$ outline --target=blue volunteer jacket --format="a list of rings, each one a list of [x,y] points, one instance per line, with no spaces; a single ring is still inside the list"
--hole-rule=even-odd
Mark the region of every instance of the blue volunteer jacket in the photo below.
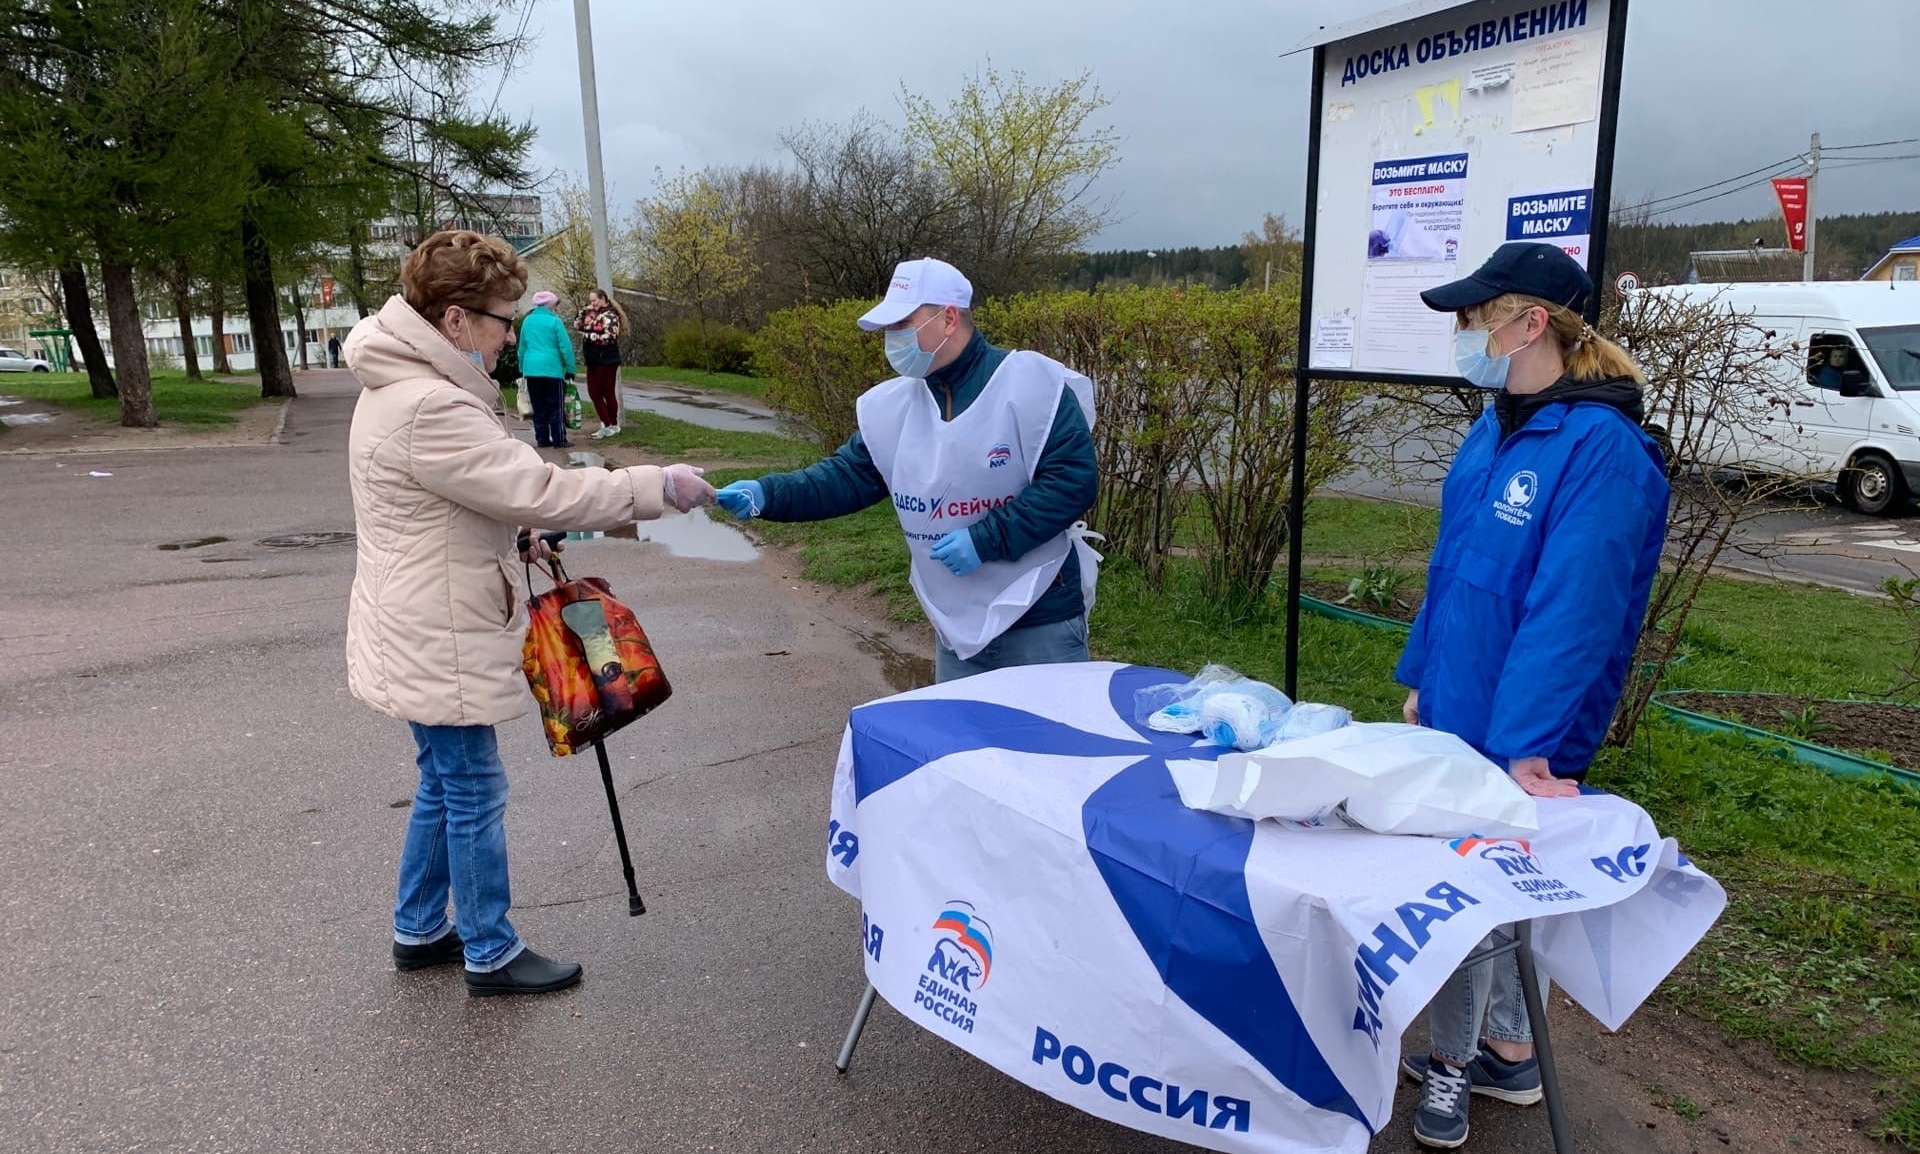
[[[1631,664],[1663,546],[1670,493],[1660,449],[1637,425],[1638,390],[1616,380],[1585,387],[1614,393],[1603,401],[1580,400],[1583,383],[1562,381],[1550,392],[1575,399],[1545,403],[1508,436],[1491,404],[1466,437],[1443,484],[1440,532],[1428,571],[1427,595],[1395,672],[1398,682],[1418,691],[1421,723],[1459,735],[1504,768],[1512,758],[1546,757],[1555,776],[1581,777],[1603,740]]]

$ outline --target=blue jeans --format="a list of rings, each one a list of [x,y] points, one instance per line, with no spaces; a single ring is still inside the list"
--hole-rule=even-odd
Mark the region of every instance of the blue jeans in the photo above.
[[[463,942],[467,970],[486,973],[504,967],[525,948],[506,916],[511,904],[504,821],[509,789],[493,726],[432,726],[410,723],[418,748],[419,783],[399,867],[398,893],[394,917],[395,941],[415,946],[438,940],[449,932],[448,899],[454,899],[455,923]]]
[[[1531,1045],[1533,1038],[1515,953],[1510,952],[1473,966],[1457,968],[1429,1005],[1428,1019],[1432,1053],[1457,1067],[1465,1067],[1478,1053],[1480,1037]],[[1475,949],[1475,953],[1511,941],[1511,934],[1504,929],[1492,932]],[[1540,980],[1543,1006],[1548,982],[1535,970]]]
[[[970,659],[962,660],[943,644],[937,643],[935,663],[936,682],[946,682],[1002,668],[1040,664],[1084,662],[1089,659],[1087,619],[1081,616],[1054,623],[1010,629],[996,638]]]
[[[568,441],[565,419],[564,390],[565,383],[562,378],[544,377],[526,377],[536,444],[541,446],[562,445]]]

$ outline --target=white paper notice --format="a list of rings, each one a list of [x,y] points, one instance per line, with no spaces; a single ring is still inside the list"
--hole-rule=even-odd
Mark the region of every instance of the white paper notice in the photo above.
[[[1351,369],[1353,362],[1357,318],[1347,314],[1316,317],[1309,356],[1309,368]]]
[[[1518,58],[1513,83],[1512,132],[1524,132],[1585,122],[1597,118],[1605,38],[1590,32],[1538,41]]]
[[[1368,263],[1364,273],[1362,311],[1356,342],[1353,367],[1364,370],[1421,373],[1446,376],[1455,376],[1452,354],[1453,315],[1429,309],[1419,297],[1420,292],[1456,278],[1457,265],[1444,262],[1381,262]]]
[[[1514,77],[1517,65],[1510,61],[1505,63],[1478,67],[1471,70],[1466,87],[1468,91],[1476,92],[1506,86]]]

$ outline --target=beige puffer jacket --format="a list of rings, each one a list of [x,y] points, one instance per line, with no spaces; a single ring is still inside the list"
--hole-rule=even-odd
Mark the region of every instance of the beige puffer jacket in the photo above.
[[[521,667],[526,618],[515,539],[519,527],[602,531],[662,515],[664,481],[658,467],[569,470],[544,461],[532,446],[513,438],[496,415],[499,385],[397,295],[376,314],[359,321],[344,344],[345,363],[363,385],[349,434],[350,476],[359,551],[346,631],[348,675],[353,695],[384,715],[428,725],[483,725],[503,722],[527,713],[532,701]]]

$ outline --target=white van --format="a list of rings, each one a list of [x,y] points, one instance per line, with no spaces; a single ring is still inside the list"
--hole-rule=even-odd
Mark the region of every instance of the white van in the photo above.
[[[1920,488],[1920,282],[1835,282],[1674,285],[1638,290],[1632,297],[1670,296],[1685,301],[1709,302],[1750,320],[1770,348],[1780,349],[1778,374],[1768,387],[1779,394],[1769,430],[1710,438],[1712,458],[1695,464],[1759,471],[1777,470],[1835,482],[1842,500],[1862,513],[1881,514],[1899,510]]]

